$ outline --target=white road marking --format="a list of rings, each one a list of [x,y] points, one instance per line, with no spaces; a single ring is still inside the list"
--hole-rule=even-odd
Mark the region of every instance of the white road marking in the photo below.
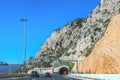
[[[16,79],[20,79],[27,78],[30,76],[27,76],[23,77],[17,77],[11,78],[12,80]]]

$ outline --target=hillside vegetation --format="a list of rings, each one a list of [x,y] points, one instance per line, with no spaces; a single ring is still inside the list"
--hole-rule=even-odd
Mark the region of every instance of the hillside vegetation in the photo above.
[[[112,17],[120,13],[120,0],[101,0],[101,3],[87,16],[89,17],[83,18],[79,18],[73,21],[58,29],[54,31],[51,35],[42,46],[36,55],[36,58],[33,60],[37,62],[38,60],[42,60],[43,62],[50,61],[50,64],[47,65],[51,66],[55,63],[57,63],[57,60],[60,59],[73,60],[77,59],[80,62],[89,57],[94,48],[95,44],[106,34],[104,34]],[[100,54],[105,57],[107,56]],[[108,60],[109,62],[109,59],[105,60],[107,61]],[[107,55],[108,57],[111,55]],[[81,68],[80,64],[79,67]],[[93,63],[93,61],[90,62]],[[87,70],[85,69],[84,69],[85,71]],[[96,59],[98,59],[97,57]],[[87,71],[89,71],[88,69]],[[95,73],[97,73],[96,71]]]
[[[81,70],[79,67],[80,71],[81,71],[85,73],[87,72],[92,73],[112,73],[110,74],[115,73],[120,73],[120,60],[119,62],[120,56],[120,14],[118,15],[117,15],[114,17],[113,18],[110,23],[106,31],[104,36],[96,43],[95,47],[89,57],[88,57],[84,60],[83,61],[81,65],[78,66],[81,66]]]

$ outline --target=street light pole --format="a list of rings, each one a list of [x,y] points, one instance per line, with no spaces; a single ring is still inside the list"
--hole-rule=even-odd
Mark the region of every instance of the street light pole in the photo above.
[[[24,66],[26,63],[26,23],[27,19],[25,18],[21,18],[22,23],[23,21],[24,33]]]

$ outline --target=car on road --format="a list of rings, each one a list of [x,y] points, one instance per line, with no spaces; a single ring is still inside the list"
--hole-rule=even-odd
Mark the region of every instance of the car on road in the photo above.
[[[32,77],[39,77],[39,73],[36,71],[32,71],[30,75]]]
[[[45,77],[51,77],[51,74],[48,72],[46,72]]]

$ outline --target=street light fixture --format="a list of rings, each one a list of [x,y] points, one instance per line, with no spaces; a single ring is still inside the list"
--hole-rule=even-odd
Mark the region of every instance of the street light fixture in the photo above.
[[[19,19],[23,22],[24,30],[24,66],[26,63],[26,24],[27,20],[28,19],[24,18]]]

